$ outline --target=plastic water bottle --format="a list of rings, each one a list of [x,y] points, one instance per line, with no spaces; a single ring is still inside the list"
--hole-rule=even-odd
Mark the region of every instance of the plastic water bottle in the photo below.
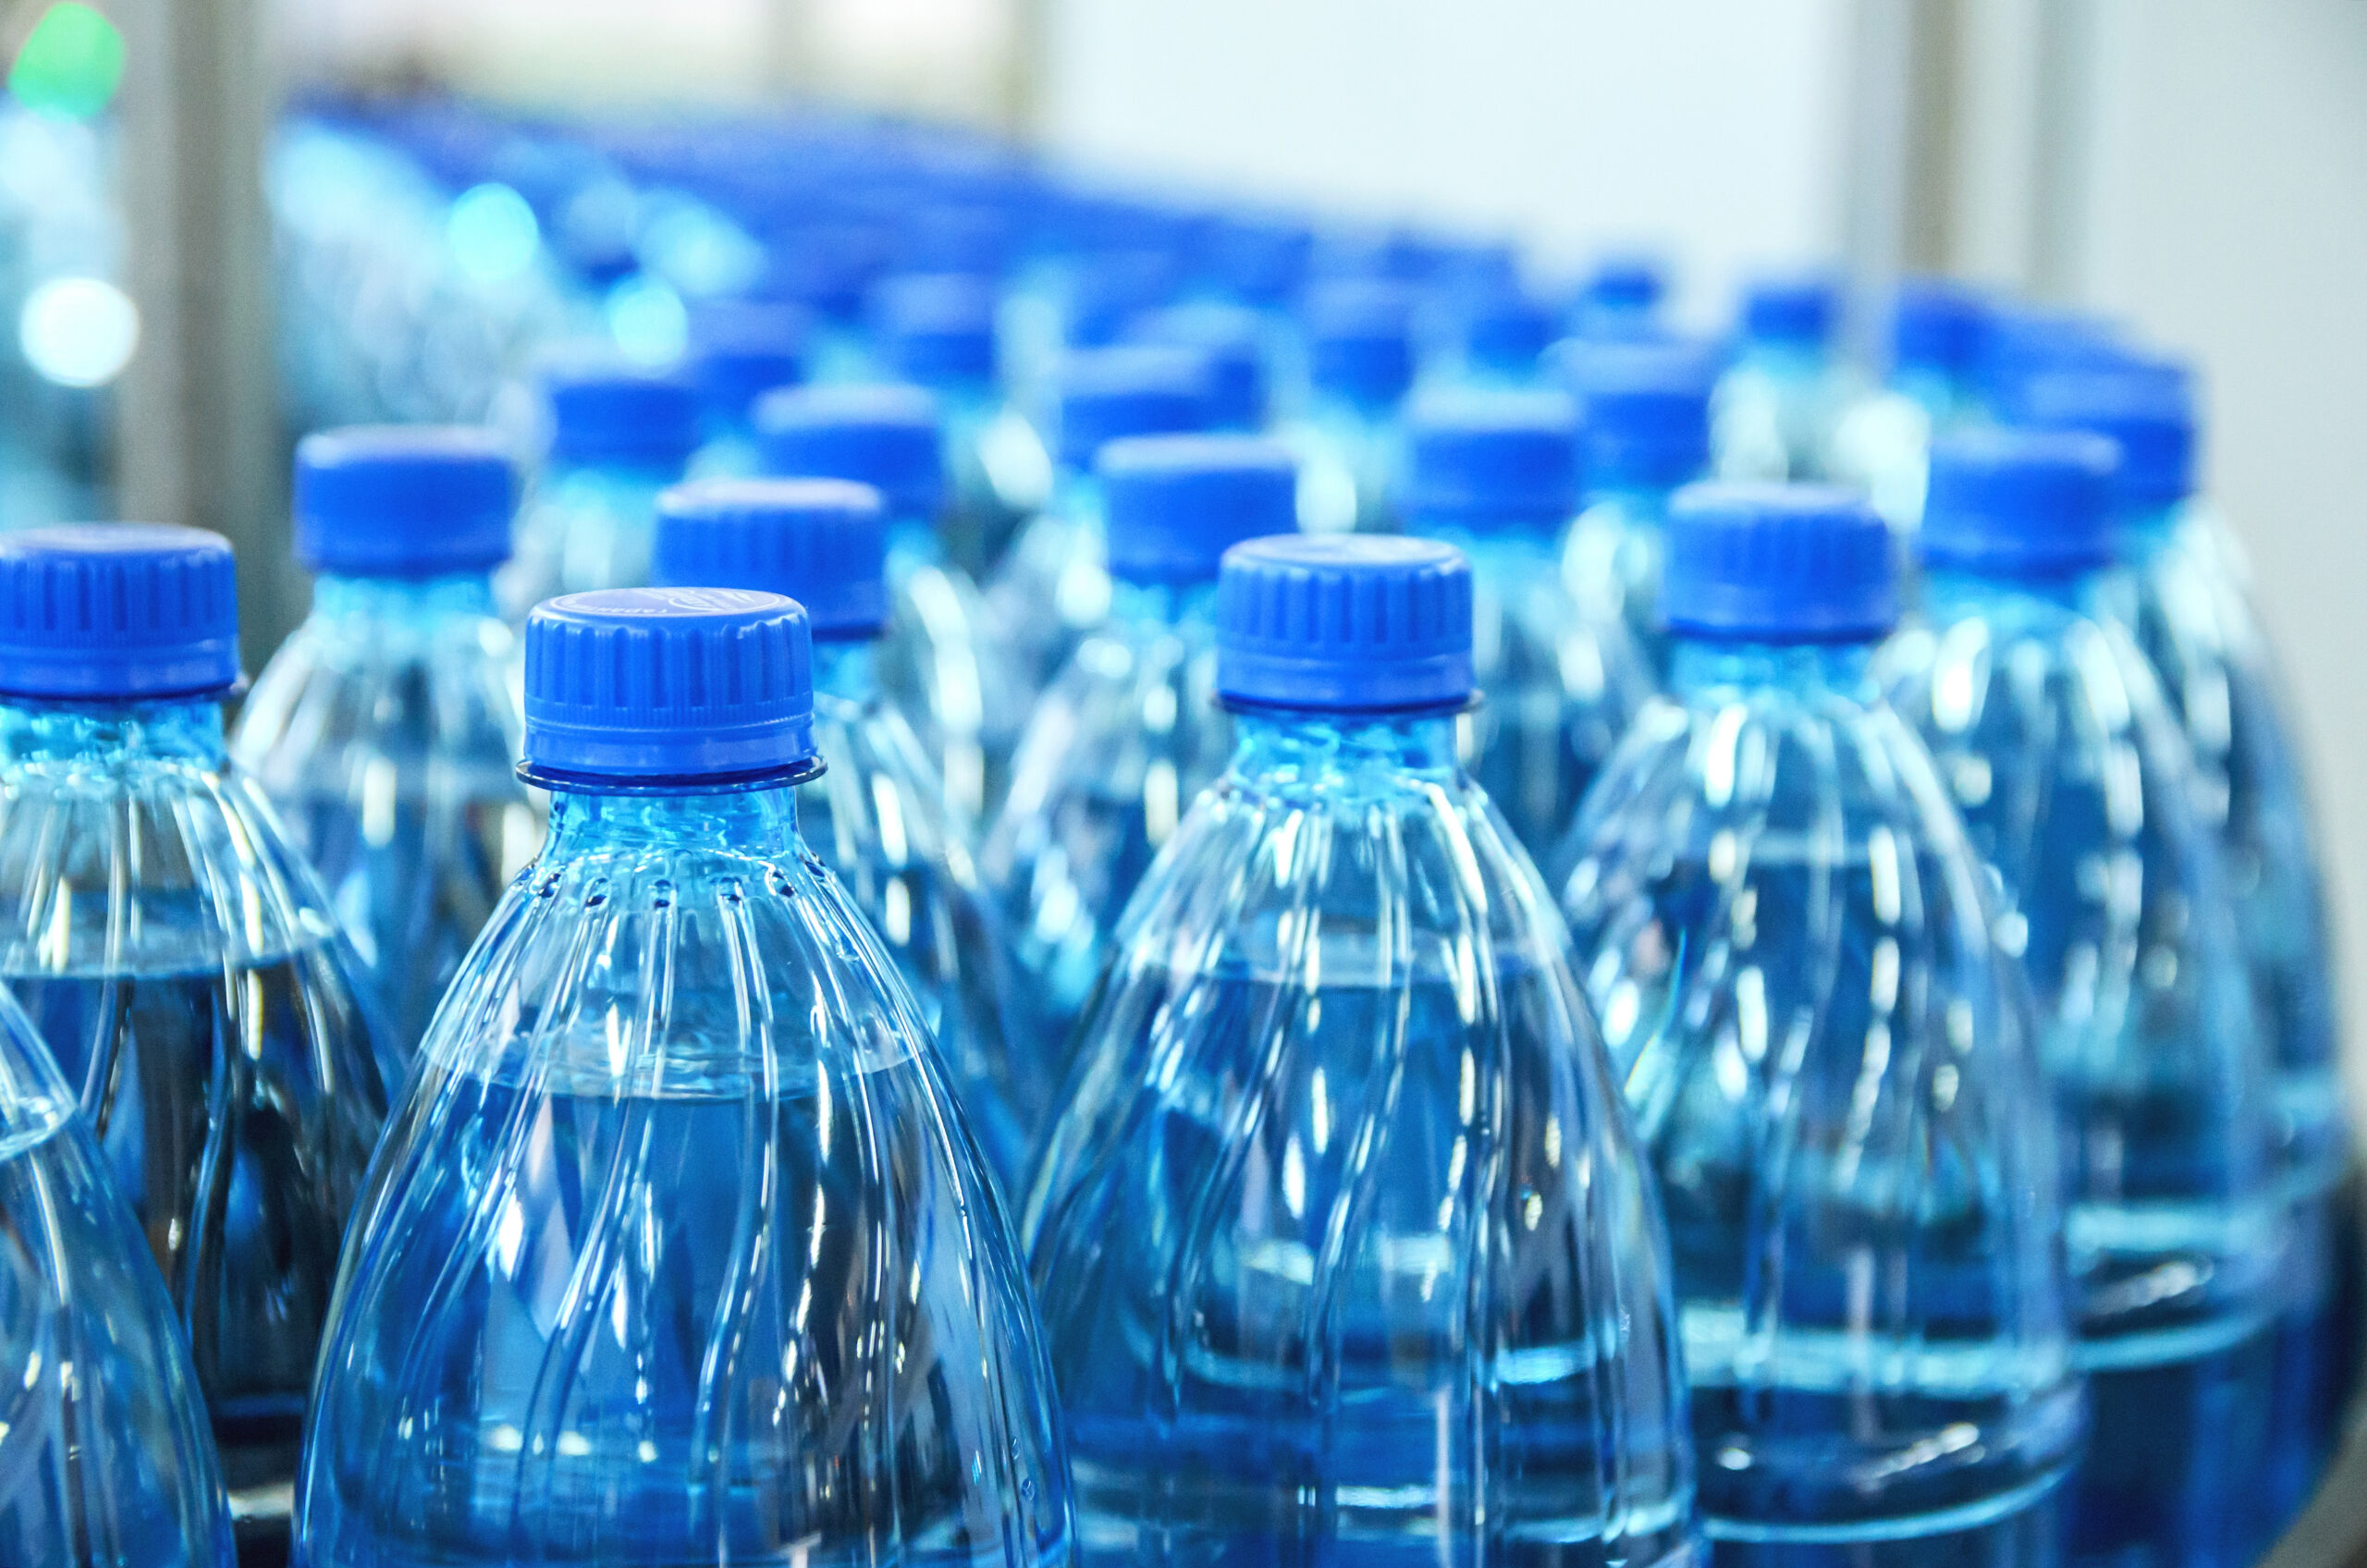
[[[1525,390],[1539,386],[1545,351],[1557,336],[1556,312],[1515,277],[1441,290],[1433,307],[1446,336],[1452,369],[1447,378],[1451,385],[1484,390]]]
[[[793,592],[807,612],[815,646],[815,741],[828,770],[803,796],[803,837],[868,919],[913,991],[996,1175],[1015,1194],[1057,1084],[1047,1081],[1042,1052],[1015,1050],[1010,1028],[1012,976],[1000,929],[933,766],[902,713],[884,693],[875,666],[891,611],[887,570],[889,525],[876,489],[834,480],[701,481],[662,496],[652,572],[660,584]]]
[[[75,1097],[20,1009],[0,995],[0,1220],[9,1243],[0,1253],[0,1368],[8,1376],[7,1426],[0,1434],[0,1559],[59,1568],[233,1568],[232,1534],[214,1446],[178,1321],[144,1241],[109,1178]]]
[[[555,372],[544,382],[551,431],[548,456],[519,521],[515,556],[496,578],[502,606],[513,623],[521,619],[533,604],[553,594],[644,582],[656,495],[681,478],[701,440],[700,399],[692,381],[676,374],[606,365]]]
[[[527,630],[526,766],[554,795],[551,839],[489,925],[424,1048],[349,1241],[298,1492],[298,1562],[312,1568],[935,1560],[1026,1568],[1071,1562],[1074,1549],[1066,1464],[1041,1341],[1010,1227],[911,992],[861,913],[800,836],[795,782],[816,773],[806,618],[792,601],[747,591],[646,589],[571,595],[538,607]]]
[[[1928,450],[1934,435],[1951,432],[1976,421],[1980,396],[1978,371],[1988,307],[1979,291],[1947,279],[1911,279],[1901,282],[1892,304],[1890,368],[1884,384],[1853,399],[1836,420],[1823,466],[1835,480],[1862,488],[1894,529],[1910,536],[1921,511]]]
[[[1585,341],[1631,341],[1656,336],[1660,330],[1660,310],[1668,288],[1665,264],[1657,257],[1643,254],[1612,254],[1600,259],[1584,280],[1564,323],[1570,337]]]
[[[998,376],[995,285],[987,277],[956,274],[911,276],[884,283],[875,299],[875,335],[882,365],[891,377],[929,389],[941,410],[951,500],[941,533],[949,558],[977,582],[999,563],[1023,522],[1049,500],[1052,481],[1051,460],[1039,435],[1003,393]]]
[[[1233,747],[1232,724],[1214,702],[1213,593],[1222,551],[1233,542],[1292,531],[1295,466],[1285,447],[1241,436],[1175,436],[1122,439],[1103,449],[1100,478],[1107,496],[1110,570],[1119,582],[1113,614],[1081,646],[1036,706],[1013,764],[1012,790],[980,847],[981,870],[999,899],[1015,955],[1027,978],[1028,1040],[1061,1061],[1126,900],[1200,789],[1220,772]]]
[[[1667,675],[1672,657],[1659,609],[1667,509],[1675,490],[1706,475],[1711,459],[1709,407],[1717,371],[1695,346],[1669,343],[1616,343],[1592,346],[1563,359],[1562,366],[1581,404],[1579,470],[1587,503],[1570,532],[1563,570],[1581,607],[1594,617],[1617,616],[1659,676]]]
[[[1055,384],[1051,438],[1056,478],[1049,505],[1026,524],[989,583],[989,600],[1002,641],[1031,686],[1038,690],[1061,668],[1083,638],[1110,614],[1111,598],[1096,460],[1106,443],[1129,436],[1204,432],[1210,425],[1210,375],[1205,357],[1193,350],[1156,345],[1074,352],[1061,361]]]
[[[747,301],[718,301],[703,306],[693,323],[692,369],[701,403],[702,442],[687,466],[693,477],[753,476],[760,471],[761,461],[753,417],[756,403],[767,392],[803,381],[806,312],[792,305]]]
[[[1669,1216],[1707,1526],[1722,1564],[2021,1564],[2056,1562],[2059,1498],[2082,1437],[2050,1116],[2037,1073],[2029,995],[1992,929],[1997,911],[1928,750],[1875,690],[1869,661],[1896,618],[1892,540],[1877,515],[1846,492],[1806,486],[1702,485],[1680,495],[1671,513],[1663,606],[1676,650],[1672,697],[1648,709],[1581,809],[1559,886],[1584,976]]]
[[[366,974],[340,936],[324,893],[253,786],[226,757],[222,707],[239,679],[234,562],[218,535],[169,525],[96,524],[0,535],[0,975],[54,1051],[168,1285],[219,1449],[242,1547],[265,1562],[287,1544],[287,1496],[342,1231],[384,1116],[393,1043],[374,1034],[365,1007]]]
[[[870,484],[881,494],[889,517],[887,569],[892,606],[878,659],[877,678],[911,720],[939,779],[947,805],[967,830],[999,799],[1033,687],[1004,645],[984,594],[944,552],[939,526],[948,506],[939,408],[928,393],[912,386],[844,385],[790,390],[767,398],[759,414],[765,470],[775,476],[838,478]]]
[[[2118,444],[2116,557],[2124,570],[2105,579],[2103,608],[2130,628],[2157,674],[2196,760],[2200,816],[2222,841],[2236,908],[2235,935],[2247,962],[2258,1017],[2273,1046],[2280,1159],[2295,1251],[2283,1274],[2291,1296],[2278,1340],[2278,1397],[2270,1426],[2277,1439],[2262,1501],[2272,1534],[2307,1501],[2335,1445],[2358,1373],[2358,1216],[2348,1175],[2353,1141],[2337,1068],[2341,1032],[2314,818],[2276,664],[2257,616],[2228,572],[2207,503],[2193,496],[2196,436],[2191,394],[2182,380],[2136,366],[2034,377],[2022,398],[2022,411],[2033,420],[2100,433]]]
[[[488,432],[464,427],[366,427],[309,435],[298,447],[295,479],[296,552],[317,577],[310,616],[267,664],[242,705],[230,753],[270,799],[299,850],[320,874],[338,919],[366,965],[405,1063],[505,886],[539,847],[544,823],[514,773],[521,727],[514,686],[515,638],[497,612],[490,574],[508,556],[516,485],[512,463]]]
[[[1283,537],[1236,546],[1225,559],[1220,685],[1239,723],[1240,743],[1221,781],[1201,795],[1134,900],[1085,1021],[1075,1087],[1030,1193],[1025,1233],[1073,1446],[1088,1562],[1541,1561],[1672,1568],[1702,1561],[1691,1517],[1695,1486],[1662,1220],[1565,953],[1566,935],[1529,863],[1456,756],[1453,717],[1472,693],[1469,576],[1451,546],[1410,538]]]
[[[2268,1058],[2250,1006],[2219,846],[2196,809],[2191,757],[2152,673],[2123,625],[2093,611],[2100,574],[2110,563],[2111,444],[2093,436],[1988,431],[1935,442],[1923,526],[1924,624],[1903,635],[1886,662],[1897,708],[1929,738],[1978,848],[2005,892],[2001,936],[2022,958],[2041,1008],[2042,1057],[2060,1124],[2083,1364],[2093,1385],[2094,1428],[2073,1501],[2069,1557],[2079,1563],[2249,1563],[2255,1551],[2245,1515],[2270,1435],[2270,1335],[2285,1245],[2274,1183]]]
[[[1269,366],[1277,354],[1272,327],[1258,312],[1246,307],[1209,302],[1196,302],[1165,307],[1137,319],[1126,331],[1130,341],[1195,349],[1202,355],[1208,375],[1208,426],[1213,431],[1251,434],[1264,430],[1269,417]]]
[[[1468,557],[1474,587],[1474,664],[1481,702],[1455,724],[1463,760],[1526,850],[1541,856],[1553,847],[1587,787],[1656,685],[1655,675],[1617,614],[1585,613],[1565,582],[1561,558],[1577,500],[1577,419],[1571,399],[1557,392],[1466,392],[1432,393],[1416,400],[1408,414],[1409,463],[1402,507],[1409,531],[1456,544]]]
[[[1717,388],[1712,424],[1716,472],[1723,479],[1821,479],[1831,430],[1856,388],[1833,354],[1840,304],[1835,286],[1822,276],[1760,279],[1746,293],[1733,363]]]
[[[1326,283],[1310,290],[1304,312],[1307,386],[1302,409],[1282,433],[1302,458],[1300,520],[1308,533],[1394,533],[1393,487],[1403,461],[1400,410],[1414,383],[1416,364],[1412,331],[1412,294],[1402,285],[1367,278]]]

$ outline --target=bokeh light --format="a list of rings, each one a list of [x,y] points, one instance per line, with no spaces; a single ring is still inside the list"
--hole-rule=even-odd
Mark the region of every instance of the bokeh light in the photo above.
[[[102,279],[75,276],[50,279],[31,290],[20,312],[18,338],[25,359],[39,374],[55,385],[92,388],[111,382],[125,369],[139,344],[140,325],[137,307],[120,288]]]
[[[447,216],[446,233],[455,265],[464,276],[481,283],[497,283],[520,276],[533,265],[540,242],[539,226],[531,206],[515,190],[502,183],[485,183],[473,186],[455,199]]]
[[[38,113],[79,119],[93,117],[107,108],[120,84],[126,56],[123,38],[114,24],[99,11],[76,0],[60,0],[47,8],[28,32],[11,66],[6,81],[8,92],[20,103]]]
[[[680,359],[688,347],[688,311],[680,294],[668,284],[644,274],[635,274],[619,281],[607,294],[605,313],[608,327],[620,353],[636,363],[654,366],[668,364]]]

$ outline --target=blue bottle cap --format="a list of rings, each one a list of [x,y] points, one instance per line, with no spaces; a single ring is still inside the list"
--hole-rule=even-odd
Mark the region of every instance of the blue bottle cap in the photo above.
[[[1561,358],[1561,368],[1584,409],[1579,445],[1582,481],[1588,494],[1625,490],[1665,490],[1693,481],[1708,470],[1710,456],[1709,408],[1718,372],[1714,358],[1702,346],[1674,342],[1593,343]]]
[[[127,701],[220,692],[235,685],[239,676],[235,564],[228,542],[214,533],[177,525],[117,523],[48,527],[0,534],[0,692],[18,697]]]
[[[1012,222],[1004,213],[987,202],[959,200],[925,206],[913,213],[906,223],[901,259],[905,265],[929,274],[974,275],[991,279],[1005,271],[1013,247]]]
[[[1055,372],[1058,436],[1055,454],[1061,466],[1073,472],[1088,471],[1105,443],[1123,436],[1200,432],[1210,427],[1212,394],[1211,374],[1206,356],[1198,350],[1169,346],[1136,345],[1073,351],[1064,357]]]
[[[1063,298],[1062,332],[1064,343],[1075,348],[1104,346],[1115,341],[1135,317],[1168,301],[1177,282],[1175,260],[1161,249],[1132,248],[1093,253],[1078,258],[1073,265]]]
[[[1830,278],[1821,275],[1762,277],[1750,283],[1746,291],[1742,315],[1743,335],[1751,341],[1821,349],[1830,339],[1838,313],[1837,289]]]
[[[1454,392],[1419,398],[1408,413],[1409,472],[1404,503],[1406,514],[1419,529],[1457,528],[1479,533],[1526,528],[1557,531],[1576,510],[1578,418],[1570,398],[1556,392]]]
[[[1112,441],[1103,447],[1097,465],[1104,492],[1109,570],[1119,579],[1142,584],[1188,584],[1214,581],[1226,550],[1238,542],[1296,530],[1296,461],[1289,448],[1272,440],[1240,435],[1183,435],[1132,437]]]
[[[1303,284],[1313,251],[1313,231],[1306,224],[1282,216],[1237,214],[1218,219],[1202,249],[1202,266],[1220,290],[1247,303],[1270,306],[1292,297]]]
[[[757,398],[774,389],[803,381],[809,317],[803,310],[792,304],[747,301],[721,301],[703,306],[693,322],[692,363],[707,418],[714,426],[729,430],[744,424]]]
[[[551,459],[561,463],[680,469],[701,443],[700,399],[693,384],[680,374],[635,367],[598,366],[554,370],[543,383],[551,418]]]
[[[2112,557],[2111,525],[2116,450],[2110,440],[2081,432],[1986,429],[1940,438],[1931,447],[1927,499],[1916,541],[1926,562],[1992,575],[2042,577],[2080,572],[2106,563]]]
[[[1954,379],[1969,378],[1978,368],[1990,307],[1984,296],[1972,287],[1947,278],[1921,277],[1902,279],[1894,297],[1892,310],[1892,349],[1895,367],[1930,372]]]
[[[1220,305],[1189,305],[1159,310],[1138,319],[1127,333],[1132,341],[1196,349],[1206,357],[1209,423],[1223,429],[1254,430],[1266,423],[1268,393],[1263,325],[1255,313],[1244,308]]]
[[[1983,396],[1994,410],[2012,406],[2029,378],[2054,371],[2116,362],[2125,351],[2113,323],[2089,312],[2019,302],[1994,304],[1978,325],[1974,369]]]
[[[296,555],[313,571],[363,577],[422,577],[489,570],[509,557],[511,520],[517,502],[517,474],[509,455],[492,432],[480,427],[383,425],[339,429],[309,435],[297,447],[293,489]]]
[[[1819,485],[1764,484],[1699,484],[1679,490],[1670,505],[1662,601],[1664,618],[1674,632],[1708,638],[1776,643],[1873,641],[1888,633],[1897,620],[1895,547],[1889,529],[1865,501],[1849,491]]]
[[[660,586],[733,588],[785,594],[805,606],[812,635],[817,639],[852,639],[875,636],[888,621],[885,509],[878,490],[866,484],[838,479],[727,479],[705,480],[674,487],[660,495],[652,552],[651,579]]]
[[[535,777],[655,783],[737,780],[803,771],[814,758],[810,639],[806,613],[794,600],[750,590],[699,587],[605,590],[561,596],[535,606],[525,629],[524,754],[527,770]]]
[[[1581,302],[1584,306],[1620,312],[1648,312],[1657,308],[1666,292],[1666,265],[1660,258],[1639,254],[1613,254],[1600,258],[1582,287]]]
[[[2042,428],[2082,430],[2110,438],[2118,447],[2119,462],[2116,476],[2116,506],[2128,512],[2155,510],[2182,501],[2194,490],[2197,444],[2195,402],[2190,376],[2179,365],[2129,362],[2118,367],[2057,371],[2031,377],[2020,389],[2011,412],[2017,423]]]
[[[1304,313],[1311,382],[1318,389],[1370,407],[1393,406],[1404,397],[1414,379],[1415,361],[1411,327],[1413,298],[1406,287],[1368,277],[1326,282],[1310,290]]]
[[[823,477],[855,481],[877,488],[890,515],[898,520],[934,519],[944,502],[945,485],[942,439],[937,400],[922,387],[901,385],[833,384],[785,389],[767,395],[757,405],[755,419],[763,466],[768,474],[782,477]]]
[[[881,356],[891,373],[917,385],[933,387],[991,382],[997,374],[996,290],[990,278],[968,273],[912,274],[886,281],[875,291],[873,310]]]
[[[1218,687],[1223,698],[1248,704],[1350,711],[1417,710],[1459,706],[1474,693],[1471,575],[1463,553],[1443,543],[1403,536],[1291,534],[1236,544],[1223,557],[1219,586]]]
[[[1465,357],[1482,365],[1532,367],[1557,335],[1558,324],[1553,309],[1515,281],[1455,292],[1444,305],[1453,321]]]

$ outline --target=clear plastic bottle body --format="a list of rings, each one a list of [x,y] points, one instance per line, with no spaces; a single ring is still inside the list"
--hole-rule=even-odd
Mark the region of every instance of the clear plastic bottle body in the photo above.
[[[635,586],[646,583],[658,494],[682,477],[681,466],[659,463],[573,463],[556,460],[537,482],[519,517],[514,557],[495,575],[501,610],[512,623],[521,622],[535,604],[554,595],[604,588]]]
[[[944,807],[967,834],[1000,799],[1035,686],[1013,657],[996,612],[969,573],[949,559],[929,520],[902,520],[890,529],[887,561],[891,617],[878,652],[878,680],[913,725],[939,785]]]
[[[2135,521],[2125,532],[2127,570],[2106,581],[2101,608],[2129,629],[2156,673],[2195,757],[2201,818],[2220,837],[2259,1019],[2274,1047],[2278,1140],[2297,1255],[2287,1275],[2293,1295],[2279,1339],[2280,1394],[2274,1426],[2279,1436],[2269,1490],[2273,1517],[2286,1520],[2306,1501],[2333,1450],[2358,1373],[2361,1313],[2357,1201],[2347,1177],[2354,1164],[2352,1132],[2339,1074],[2340,1011],[2312,810],[2275,659],[2229,559],[2231,545],[2191,505]]]
[[[1746,343],[1719,382],[1711,401],[1711,439],[1714,470],[1722,479],[1818,481],[1826,478],[1825,463],[1831,430],[1856,390],[1855,381],[1823,349],[1788,342]]]
[[[1830,479],[1862,489],[1877,511],[1898,532],[1910,535],[1922,513],[1932,440],[1971,423],[1976,412],[1970,389],[1933,371],[1909,366],[1896,370],[1887,383],[1851,398],[1834,418],[1821,467]]]
[[[1245,714],[1233,766],[1201,797],[1133,901],[1083,1029],[1083,1056],[1027,1207],[1032,1268],[1071,1427],[1087,1559],[1112,1562],[1347,1560],[1650,1565],[1694,1562],[1693,1471],[1662,1220],[1564,954],[1564,934],[1527,862],[1454,755],[1452,717]]]
[[[69,1090],[21,1011],[0,997],[0,1561],[43,1568],[233,1568],[231,1529],[215,1450],[173,1306],[147,1256],[147,1245],[116,1192]]]
[[[1593,494],[1571,526],[1561,561],[1564,577],[1581,611],[1596,618],[1615,617],[1625,625],[1630,642],[1647,661],[1657,680],[1665,680],[1672,662],[1670,641],[1661,612],[1660,593],[1670,490],[1639,488]]]
[[[1319,391],[1311,396],[1304,411],[1282,429],[1281,436],[1300,456],[1299,516],[1304,532],[1394,533],[1401,526],[1392,497],[1404,460],[1404,436],[1396,407]]]
[[[1062,670],[1083,641],[1110,616],[1113,590],[1109,571],[1103,505],[1099,485],[1090,475],[1067,472],[1057,478],[1048,505],[1023,526],[987,585],[987,601],[1012,667],[1039,692]]]
[[[0,708],[0,904],[10,937],[0,944],[0,976],[34,1022],[80,1099],[113,1179],[143,1229],[185,1329],[235,1507],[263,1537],[285,1528],[284,1486],[291,1475],[340,1238],[383,1120],[396,1054],[365,998],[368,982],[317,884],[250,779],[227,765],[218,699],[143,704]]]
[[[2009,959],[1993,942],[1981,873],[1921,744],[1871,689],[1866,647],[1681,641],[1673,697],[1650,705],[1581,810],[1558,886],[1576,951],[1669,1219],[1706,1514],[1721,1564],[2013,1564],[2054,1562],[2059,1498],[2081,1438],[2048,1108],[2036,1082],[2030,1002]]]
[[[816,647],[816,735],[828,771],[804,792],[801,826],[806,842],[830,869],[898,963],[962,1097],[972,1126],[1007,1194],[1016,1195],[1058,1084],[1012,1025],[1014,974],[994,907],[949,812],[934,770],[899,708],[881,694],[873,669],[875,643],[835,641]]]
[[[313,1568],[485,1568],[532,1561],[679,1568],[726,1562],[1066,1564],[1074,1551],[1065,1458],[1026,1282],[1006,1219],[912,996],[862,914],[799,837],[792,791],[764,785],[718,795],[668,790],[558,792],[546,854],[505,900],[438,1023],[380,1154],[346,1255],[299,1492],[297,1562]]]
[[[975,582],[985,581],[1008,551],[1026,520],[1045,507],[1052,488],[1051,459],[1036,430],[990,382],[964,382],[934,386],[944,415],[946,469],[952,495],[942,534],[948,557]]]
[[[1026,979],[1024,1038],[1050,1060],[1053,1083],[1064,1079],[1072,1030],[1103,966],[1119,915],[1196,795],[1222,772],[1233,747],[1232,721],[1214,698],[1215,660],[1208,587],[1186,591],[1124,588],[1119,611],[1082,645],[1036,705],[1013,762],[1012,790],[980,847],[980,867],[997,899],[1016,962]]]
[[[1588,614],[1565,583],[1559,539],[1545,533],[1476,536],[1418,526],[1417,531],[1458,545],[1471,560],[1473,575],[1474,668],[1481,695],[1479,704],[1456,721],[1463,760],[1529,854],[1540,859],[1555,847],[1584,793],[1658,683],[1618,617]]]
[[[507,884],[539,848],[543,815],[515,774],[521,727],[516,686],[516,638],[497,614],[489,582],[480,574],[423,580],[325,577],[316,583],[312,614],[267,665],[243,704],[231,741],[231,754],[271,800],[298,849],[320,875],[333,908],[372,974],[379,1000],[406,1063],[462,959]]]
[[[2190,757],[2150,669],[2121,625],[2083,609],[2093,579],[2014,584],[1937,572],[1926,580],[1926,622],[1901,633],[1885,654],[1885,681],[1900,712],[1928,738],[1978,851],[2002,888],[2001,941],[2019,954],[2039,1004],[2042,1062],[2056,1104],[2083,1364],[2094,1389],[2094,1434],[2073,1494],[2069,1560],[2079,1563],[2246,1563],[2259,1546],[2249,1515],[2270,1436],[2271,1330],[2288,1255],[2275,1189],[2269,1065],[2246,984],[2217,843],[2197,813]]]

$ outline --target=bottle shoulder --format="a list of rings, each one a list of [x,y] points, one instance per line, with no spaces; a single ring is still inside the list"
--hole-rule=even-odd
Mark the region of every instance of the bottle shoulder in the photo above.
[[[383,624],[390,618],[348,618],[331,625],[309,621],[273,656],[246,696],[231,736],[231,753],[276,795],[360,789],[359,774],[374,762],[391,763],[416,789],[427,766],[466,772],[472,793],[515,794],[520,788],[503,781],[517,756],[522,735],[517,643],[513,633],[495,617],[453,617],[430,627]]]

